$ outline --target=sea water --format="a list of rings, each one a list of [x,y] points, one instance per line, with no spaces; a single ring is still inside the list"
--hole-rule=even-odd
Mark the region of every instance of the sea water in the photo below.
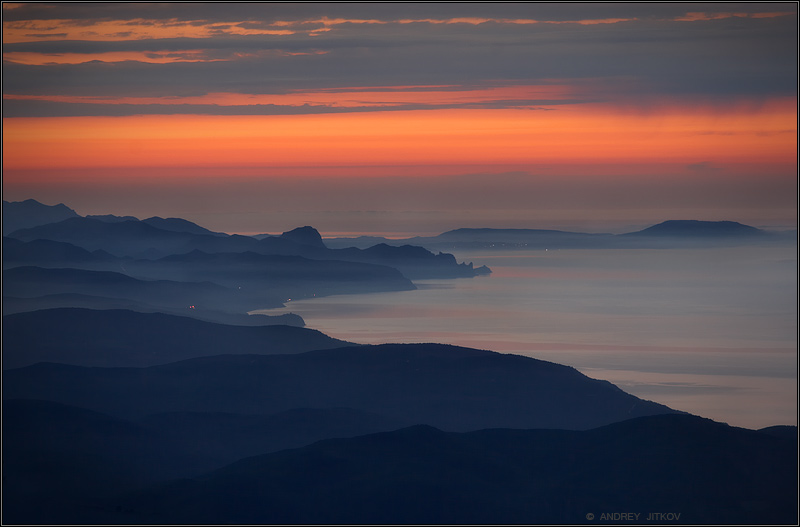
[[[416,280],[416,291],[344,295],[287,302],[286,309],[258,311],[269,314],[292,312],[304,317],[307,326],[344,340],[365,344],[438,342],[524,355],[572,366],[590,377],[608,380],[629,393],[692,413],[741,427],[756,428],[779,424],[797,424],[797,248],[785,246],[678,249],[617,249],[453,252],[458,260],[491,267],[492,275],[466,279]]]

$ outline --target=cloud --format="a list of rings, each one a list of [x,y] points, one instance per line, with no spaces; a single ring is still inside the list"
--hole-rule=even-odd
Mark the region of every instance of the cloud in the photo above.
[[[141,115],[299,115],[362,112],[461,109],[524,109],[536,111],[548,111],[554,109],[547,106],[575,103],[575,101],[522,100],[518,101],[487,101],[458,104],[377,104],[363,103],[343,107],[329,104],[311,104],[289,105],[265,104],[229,105],[209,104],[147,104],[105,103],[99,102],[89,103],[3,99],[3,114],[4,118],[28,117],[124,116]]]
[[[42,3],[4,4],[3,19],[9,21],[17,21],[41,19],[58,20],[121,20],[134,18],[188,20],[206,20],[218,22],[240,21],[251,18],[271,23],[288,20],[305,20],[326,17],[333,19],[378,19],[382,20],[468,18],[526,18],[549,21],[587,20],[630,17],[672,19],[686,16],[692,12],[713,16],[717,13],[748,13],[796,11],[795,4],[782,2],[768,3],[636,3],[415,3],[237,3],[208,2],[204,3],[129,3],[100,2],[83,4],[67,3]]]
[[[696,4],[388,4],[304,3],[276,4],[58,4],[4,4],[4,94],[126,97],[189,95],[220,92],[258,94],[364,86],[510,84],[534,84],[559,79],[578,85],[589,79],[604,79],[603,85],[616,87],[591,99],[636,99],[667,95],[733,98],[756,98],[797,94],[797,14],[763,17],[771,13],[796,12],[792,4]],[[8,41],[17,32],[27,41]],[[29,112],[36,103],[25,104]]]

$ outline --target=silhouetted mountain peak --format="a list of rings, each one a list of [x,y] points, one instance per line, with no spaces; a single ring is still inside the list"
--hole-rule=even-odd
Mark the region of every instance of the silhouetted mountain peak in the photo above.
[[[326,247],[319,232],[311,226],[304,226],[282,233],[279,237],[301,244],[322,248],[326,248]]]
[[[110,221],[87,217],[76,216],[56,222],[27,229],[23,229],[12,233],[14,237],[27,241],[36,237],[61,241],[69,241],[60,239],[63,238],[81,236],[85,237],[96,236],[118,236],[122,234],[146,234],[161,231],[138,220],[130,220]]]
[[[139,221],[138,217],[130,216],[119,216],[112,214],[106,214],[104,215],[86,215],[85,218],[113,223],[117,222],[130,221]]]
[[[71,216],[78,216],[78,214],[72,209],[61,203],[54,205],[46,205],[33,199],[27,199],[19,202],[11,202],[3,200],[4,207],[23,209],[32,211],[35,210],[44,210],[55,211],[61,214],[65,214]]]
[[[180,218],[163,218],[154,216],[141,221],[157,228],[164,230],[176,232],[182,232],[194,234],[225,236],[225,234],[215,232],[200,226],[190,221]]]
[[[13,202],[3,201],[2,221],[3,225],[3,235],[6,235],[17,230],[29,228],[50,223],[58,222],[68,218],[79,217],[77,213],[62,203],[55,205],[49,206],[32,199],[28,199],[20,202]]]
[[[798,437],[798,427],[791,425],[777,425],[764,428],[758,430],[758,432],[777,437],[787,438],[796,441]]]
[[[766,234],[762,230],[733,221],[712,221],[690,220],[668,220],[642,230],[630,233],[627,235],[657,236],[671,237],[675,236],[688,237],[729,237],[756,236]]]

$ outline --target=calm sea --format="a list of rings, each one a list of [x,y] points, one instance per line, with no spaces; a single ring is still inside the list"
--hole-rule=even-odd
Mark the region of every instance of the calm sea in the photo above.
[[[344,340],[366,344],[392,342],[439,342],[524,355],[568,365],[591,377],[608,380],[632,394],[702,416],[748,428],[797,423],[797,247],[793,246],[698,249],[623,250],[566,250],[455,252],[458,260],[492,267],[492,276],[465,279],[416,281],[417,291],[347,295],[288,302],[286,309],[259,311],[268,314],[294,312],[305,318],[307,326]]]

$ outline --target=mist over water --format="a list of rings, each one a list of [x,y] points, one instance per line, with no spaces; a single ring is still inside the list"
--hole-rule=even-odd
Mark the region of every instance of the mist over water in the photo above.
[[[454,252],[458,260],[491,267],[493,275],[471,279],[417,280],[417,291],[344,295],[289,302],[285,309],[261,311],[272,315],[290,311],[304,317],[308,326],[340,339],[369,344],[391,342],[440,342],[530,356],[575,367],[590,377],[609,380],[629,393],[702,416],[748,428],[797,423],[797,254],[795,245],[784,246],[689,249],[621,249]]]

